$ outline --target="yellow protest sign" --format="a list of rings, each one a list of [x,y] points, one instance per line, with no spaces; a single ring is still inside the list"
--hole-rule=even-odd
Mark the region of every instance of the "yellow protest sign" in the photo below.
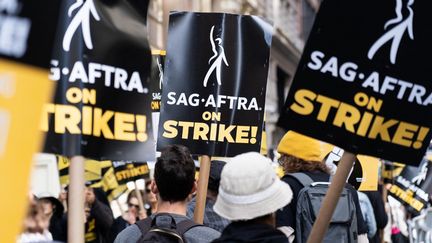
[[[360,162],[362,170],[362,180],[359,188],[357,189],[360,191],[376,191],[378,186],[378,175],[379,163],[379,159],[378,159],[374,157],[362,155],[358,155],[357,157]]]
[[[41,113],[43,103],[47,102],[50,95],[52,82],[48,82],[48,72],[42,69],[26,65],[0,59],[0,164],[2,168],[0,172],[0,194],[2,197],[0,209],[0,229],[2,242],[15,242],[17,235],[22,227],[22,221],[26,210],[28,194],[28,186],[32,157],[35,152],[40,149],[42,138],[42,134],[39,130],[39,120]]]
[[[109,202],[110,201],[112,201],[116,199],[128,190],[127,186],[125,185],[120,185],[120,186],[116,188],[111,191],[108,191],[107,193]]]
[[[102,179],[102,169],[111,166],[111,161],[103,161],[89,160],[85,160],[85,173],[84,177],[86,182],[92,182],[97,181]],[[69,171],[70,161],[67,157],[61,156],[57,156],[57,161],[60,179],[60,184],[65,185],[69,184]]]
[[[378,181],[379,159],[369,156],[361,155],[357,155],[353,168],[347,181],[358,190],[361,191],[377,191]],[[330,171],[332,175],[336,172],[337,166],[345,150],[326,143],[322,143],[322,157]]]

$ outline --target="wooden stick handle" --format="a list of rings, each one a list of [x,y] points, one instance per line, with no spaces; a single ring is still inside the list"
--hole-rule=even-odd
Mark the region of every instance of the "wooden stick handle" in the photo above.
[[[125,212],[121,204],[117,198],[115,201],[121,213],[121,217],[122,216],[126,213]]]
[[[210,156],[205,155],[201,156],[200,167],[198,185],[197,189],[196,202],[196,206],[194,212],[194,222],[202,224],[203,222],[206,201],[207,191],[209,177],[211,160],[210,161]]]
[[[332,180],[326,195],[323,201],[317,218],[313,226],[307,242],[308,243],[315,243],[322,242],[329,225],[332,216],[340,197],[340,195],[344,187],[354,162],[357,156],[346,151],[345,152],[340,161],[335,175]]]
[[[136,195],[137,197],[140,209],[140,211],[145,212],[146,212],[144,206],[143,200],[140,190],[138,188],[136,181],[134,181]]]
[[[68,242],[73,243],[80,243],[84,242],[84,224],[85,220],[84,205],[85,201],[84,194],[85,189],[84,170],[85,159],[81,156],[73,156],[71,160],[69,171],[70,183],[69,187],[68,202]]]

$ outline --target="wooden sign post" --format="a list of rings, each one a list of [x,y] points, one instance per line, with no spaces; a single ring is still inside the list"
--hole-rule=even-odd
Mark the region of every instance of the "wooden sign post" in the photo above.
[[[210,156],[204,155],[200,157],[200,167],[198,184],[197,189],[196,201],[196,205],[194,213],[194,222],[202,224],[203,222],[204,214],[206,202],[207,190],[210,170],[211,160]]]
[[[137,181],[134,181],[136,196],[138,200],[139,206],[141,212],[145,212],[145,210],[142,196],[140,190],[139,191],[138,186],[136,182]]]
[[[340,195],[344,187],[351,169],[356,158],[356,155],[345,151],[339,163],[338,168],[335,175],[332,180],[326,195],[322,203],[317,219],[316,219],[308,239],[307,243],[313,243],[322,242],[323,239],[329,225],[331,218],[339,200]]]
[[[85,186],[84,173],[85,161],[84,157],[80,156],[73,156],[71,160],[69,171],[70,175],[70,181],[68,199],[68,243],[80,243],[84,242],[84,226],[85,218],[84,206],[85,200],[84,195]]]

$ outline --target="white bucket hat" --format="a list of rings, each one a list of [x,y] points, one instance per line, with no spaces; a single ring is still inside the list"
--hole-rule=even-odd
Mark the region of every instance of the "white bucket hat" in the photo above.
[[[274,212],[288,204],[292,198],[292,191],[290,187],[279,179],[271,165],[271,160],[255,152],[248,152],[232,158],[226,165],[222,171],[219,192],[216,202],[214,206],[214,211],[221,216],[230,220],[247,220],[266,215]]]

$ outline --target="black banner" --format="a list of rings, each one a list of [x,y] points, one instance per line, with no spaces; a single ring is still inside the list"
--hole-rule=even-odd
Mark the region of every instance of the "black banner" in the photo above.
[[[164,73],[164,68],[166,52],[162,50],[155,50],[153,51],[152,52],[152,64],[150,76],[150,91],[151,89],[152,98],[151,109],[153,113],[159,113],[160,111],[162,93],[162,89]]]
[[[340,161],[344,152],[345,151],[337,147],[334,147],[332,151],[331,151],[325,156],[324,160],[327,166],[330,170],[332,175],[334,175],[337,169],[338,164]],[[356,156],[356,159],[350,173],[348,177],[348,183],[350,184],[358,190],[359,189],[362,182],[363,176],[363,170],[360,162]]]
[[[349,174],[347,182],[359,191],[376,191],[378,188],[379,160],[373,157],[362,155],[357,155],[353,166]],[[322,148],[323,155],[325,155],[324,160],[332,176],[336,174],[337,167],[343,155],[344,150],[338,147],[326,144]]]
[[[126,182],[134,181],[146,178],[147,180],[150,176],[150,171],[147,163],[139,163],[129,162],[117,161],[113,161],[112,164],[114,169],[114,173],[117,181],[119,185],[123,185],[128,183]]]
[[[432,192],[432,163],[425,158],[422,162],[419,167],[405,166],[403,170],[399,176],[397,176],[394,182],[389,191],[389,195],[393,196],[402,203],[407,206],[407,210],[412,213],[417,214],[423,209],[427,207],[430,200],[430,196]]]
[[[58,82],[55,98],[55,104],[47,104],[43,113],[42,130],[48,133],[44,150],[46,152],[70,156],[79,155],[100,160],[130,160],[139,161],[154,160],[155,143],[153,137],[151,119],[151,98],[148,81],[151,62],[151,55],[147,38],[146,22],[145,18],[147,9],[135,1],[123,0],[114,1],[92,0],[81,1],[63,0],[61,8],[54,53],[51,63],[51,79]]]
[[[428,61],[432,53],[432,30],[429,26],[430,12],[432,5],[431,1],[421,1],[328,0],[323,1],[310,36],[307,42],[285,105],[285,110],[279,121],[279,125],[339,146],[350,152],[370,155],[394,161],[398,161],[416,166],[421,160],[432,136],[431,129],[432,113],[430,107],[432,103],[432,84],[430,80],[430,65]]]
[[[394,184],[395,177],[399,176],[403,169],[404,169],[405,165],[403,164],[387,161],[383,161],[382,166],[381,172],[381,176],[385,185],[387,183]]]
[[[27,0],[4,0],[0,2],[0,56],[20,62],[33,65],[44,68],[49,68],[49,63],[51,56],[57,23],[60,1],[44,0],[37,1]]]
[[[162,92],[163,79],[164,75],[164,69],[166,52],[163,50],[152,50],[152,65],[150,77],[150,89],[152,97],[151,105],[152,115],[153,133],[155,138],[157,138],[157,132],[159,123]]]
[[[258,17],[215,13],[199,13],[177,12],[170,15],[165,75],[163,85],[161,114],[159,126],[158,147],[159,152],[167,144],[184,144],[195,154],[204,154],[214,156],[233,156],[246,151],[259,151],[262,131],[269,57],[269,51],[272,35],[272,27],[262,19]]]

